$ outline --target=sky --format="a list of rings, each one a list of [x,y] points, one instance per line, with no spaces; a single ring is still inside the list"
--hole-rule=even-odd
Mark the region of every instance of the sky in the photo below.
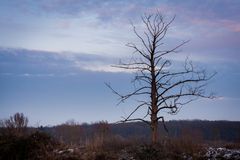
[[[167,120],[190,119],[240,121],[240,62],[240,0],[187,0],[183,1],[175,0],[92,0],[87,1],[83,0],[0,0],[0,119],[5,119],[17,112],[24,113],[32,126],[60,124],[73,119],[80,123],[86,122],[90,123],[102,120],[115,123],[134,109],[135,101],[131,100],[118,106],[118,97],[107,88],[104,83],[110,83],[115,88],[123,93],[132,89],[131,79],[135,75],[110,66],[119,63],[119,59],[127,59],[131,57],[133,50],[125,45],[131,41],[139,45],[139,41],[133,32],[131,24],[135,25],[138,31],[143,31],[143,24],[140,17],[144,14],[153,14],[159,11],[168,19],[177,16],[168,31],[167,35],[164,41],[169,49],[185,40],[191,41],[181,48],[181,52],[172,55],[168,58],[177,63],[183,63],[186,57],[190,58],[198,67],[207,69],[209,73],[217,72],[216,76],[209,82],[207,90],[215,93],[217,97],[213,100],[199,99],[183,107],[177,115],[170,115],[163,113]],[[143,115],[142,110],[136,116]]]

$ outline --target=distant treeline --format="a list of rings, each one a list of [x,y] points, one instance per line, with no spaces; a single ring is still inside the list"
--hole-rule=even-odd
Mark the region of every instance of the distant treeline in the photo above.
[[[145,124],[141,122],[124,123],[116,124],[110,124],[105,121],[100,121],[100,122],[89,124],[66,123],[61,125],[50,127],[40,127],[39,129],[50,134],[55,137],[66,143],[71,143],[84,144],[87,142],[92,143],[89,141],[93,140],[104,141],[111,138],[111,140],[117,139],[128,140],[139,140],[148,142],[150,137],[150,131],[149,127]],[[160,139],[168,137],[171,138],[177,138],[192,139],[195,141],[213,141],[236,142],[240,142],[240,122],[224,121],[213,121],[191,120],[181,120],[179,121],[169,121],[165,123],[168,129],[168,132],[164,130],[163,126],[160,122],[159,127],[159,133]]]
[[[110,124],[106,121],[101,121],[90,124],[80,124],[74,121],[68,121],[65,123],[60,125],[49,127],[28,127],[28,118],[23,115],[23,113],[16,113],[8,119],[0,120],[0,160],[5,159],[50,159],[54,160],[71,159],[118,159],[119,153],[123,151],[137,158],[135,159],[149,159],[149,157],[154,157],[154,159],[178,159],[182,159],[182,155],[188,154],[193,159],[207,159],[198,154],[202,152],[205,153],[206,146],[217,147],[225,147],[229,149],[240,148],[240,122],[220,121],[202,121],[198,120],[188,121],[169,121],[164,124],[168,127],[168,132],[165,131],[163,125],[159,123],[159,140],[155,145],[151,145],[150,136],[150,131],[149,126],[144,123],[139,122],[131,123],[126,123]],[[126,159],[133,159],[131,158],[123,158]]]

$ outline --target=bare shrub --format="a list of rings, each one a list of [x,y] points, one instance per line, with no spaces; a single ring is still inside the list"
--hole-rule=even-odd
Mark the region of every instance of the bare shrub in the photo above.
[[[92,137],[87,136],[89,137],[87,138],[85,143],[86,147],[92,150],[99,149],[97,148],[102,148],[104,145],[108,140],[111,136],[110,127],[107,121],[101,121],[97,122],[93,124],[93,128],[92,133],[93,131]]]
[[[28,118],[23,115],[25,114],[21,113],[17,113],[12,116],[10,116],[10,118],[5,120],[1,120],[1,123],[0,124],[2,128],[2,133],[5,134],[18,136],[22,136],[26,134],[28,122]]]
[[[56,126],[55,127],[55,134],[56,138],[57,138],[62,142],[66,143],[67,144],[74,145],[79,144],[83,141],[82,138],[84,133],[84,129],[77,123],[73,121],[67,121],[66,123]]]

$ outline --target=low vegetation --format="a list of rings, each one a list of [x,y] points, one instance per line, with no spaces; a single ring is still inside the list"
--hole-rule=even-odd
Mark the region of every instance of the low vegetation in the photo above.
[[[148,135],[140,134],[142,131],[146,132],[143,125],[137,123],[112,125],[104,121],[89,125],[87,124],[79,124],[73,121],[57,126],[49,128],[45,127],[33,128],[27,127],[28,119],[22,114],[18,113],[9,119],[1,121],[0,138],[0,160],[152,160],[167,159],[171,160],[186,159],[188,160],[193,159],[199,160],[204,159],[232,159],[230,160],[240,159],[240,145],[235,136],[234,143],[231,138],[226,138],[225,141],[218,139],[225,136],[220,132],[213,132],[219,137],[215,141],[213,137],[210,141],[199,129],[196,133],[196,127],[190,131],[185,125],[178,136],[174,129],[175,135],[174,137],[172,133],[161,137],[157,144],[152,145],[149,139],[147,139]],[[230,128],[228,132],[232,135],[234,130]],[[235,124],[233,128],[239,128],[239,124]],[[221,126],[213,130],[221,131]],[[202,122],[202,125],[198,125],[200,128],[204,126]],[[179,122],[175,122],[179,126]],[[186,122],[190,126],[190,122]],[[170,132],[173,125],[170,127]],[[132,128],[132,132],[129,128],[128,127]],[[18,124],[25,124],[23,125],[16,125]]]

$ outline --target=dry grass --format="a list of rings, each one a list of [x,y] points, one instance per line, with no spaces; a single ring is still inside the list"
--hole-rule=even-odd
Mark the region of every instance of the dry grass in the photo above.
[[[143,142],[141,138],[125,139],[120,136],[97,137],[87,140],[85,146],[74,145],[58,144],[51,140],[53,139],[47,135],[36,132],[34,134],[24,137],[7,138],[1,137],[0,146],[0,159],[27,159],[32,160],[30,159],[59,160],[125,160],[157,160],[161,159],[176,160],[188,159],[190,157],[194,160],[199,160],[204,159],[205,148],[209,145],[214,145],[212,144],[204,145],[198,141],[195,141],[195,139],[190,137],[172,138],[161,138],[158,144],[152,145],[146,142]],[[240,144],[228,143],[215,143],[215,145],[232,149],[233,148],[240,148]],[[70,148],[74,151],[69,151]]]

